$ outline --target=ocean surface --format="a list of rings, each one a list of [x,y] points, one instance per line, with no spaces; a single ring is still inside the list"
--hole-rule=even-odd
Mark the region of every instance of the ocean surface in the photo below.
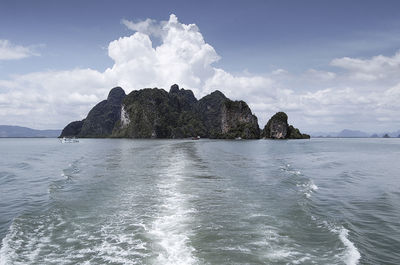
[[[0,264],[175,264],[400,264],[400,139],[320,139],[281,141],[259,140],[135,140],[113,139],[81,139],[79,143],[61,144],[58,139],[0,139]]]

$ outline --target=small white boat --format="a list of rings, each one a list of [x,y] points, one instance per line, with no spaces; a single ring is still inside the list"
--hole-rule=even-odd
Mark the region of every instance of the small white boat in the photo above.
[[[66,137],[62,137],[64,138],[60,139],[61,143],[77,143],[80,141],[74,137],[72,138]]]

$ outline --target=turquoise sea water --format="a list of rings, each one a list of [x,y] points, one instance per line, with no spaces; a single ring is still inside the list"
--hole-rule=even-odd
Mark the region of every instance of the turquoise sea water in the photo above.
[[[400,264],[400,139],[320,139],[285,141],[256,140],[252,141],[202,140],[152,140],[82,139],[77,144],[61,144],[58,139],[0,139],[0,264],[250,264]]]

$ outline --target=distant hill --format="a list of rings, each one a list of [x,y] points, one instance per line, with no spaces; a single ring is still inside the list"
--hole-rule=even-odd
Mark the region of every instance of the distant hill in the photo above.
[[[343,129],[337,136],[337,137],[344,138],[359,138],[370,137],[370,134],[357,130],[353,130]]]
[[[388,133],[389,136],[395,138],[395,137],[399,137],[400,139],[400,130],[397,131]]]
[[[330,133],[324,132],[315,132],[311,133],[311,136],[318,138],[319,137],[324,137],[331,138],[329,137],[336,138],[382,138],[386,133],[390,138],[400,137],[400,130],[392,132],[377,133],[373,133],[373,134],[357,130],[353,130],[345,129],[339,132],[328,132]]]
[[[55,138],[59,136],[61,132],[61,130],[37,130],[25,127],[17,126],[4,125],[0,125],[0,138],[17,137],[15,138],[22,137],[20,138],[27,137],[48,138]]]

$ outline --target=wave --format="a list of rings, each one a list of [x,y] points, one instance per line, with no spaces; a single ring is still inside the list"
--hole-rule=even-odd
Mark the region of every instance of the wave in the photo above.
[[[335,256],[347,265],[354,265],[358,264],[361,257],[361,255],[359,251],[352,241],[350,241],[349,236],[349,232],[345,227],[333,224],[329,224],[325,219],[319,226],[325,227],[335,234],[337,234],[340,240],[345,247],[343,252]],[[300,192],[304,194],[307,199],[311,197],[313,193],[320,189],[315,183],[314,183],[312,179],[302,175],[302,178],[298,180],[304,183],[296,184]],[[292,168],[289,163],[283,167],[284,171],[291,173],[293,175],[301,175],[295,173],[300,171],[297,171]],[[318,222],[316,217],[310,213],[311,220]],[[307,212],[310,210],[308,208],[304,210]],[[292,263],[297,264],[296,261]],[[298,262],[302,263],[300,260]]]
[[[355,246],[353,242],[349,240],[348,235],[348,230],[343,227],[339,230],[339,237],[343,244],[345,245],[346,249],[345,254],[343,258],[344,262],[348,265],[354,265],[358,264],[360,257],[361,259],[361,254]]]

